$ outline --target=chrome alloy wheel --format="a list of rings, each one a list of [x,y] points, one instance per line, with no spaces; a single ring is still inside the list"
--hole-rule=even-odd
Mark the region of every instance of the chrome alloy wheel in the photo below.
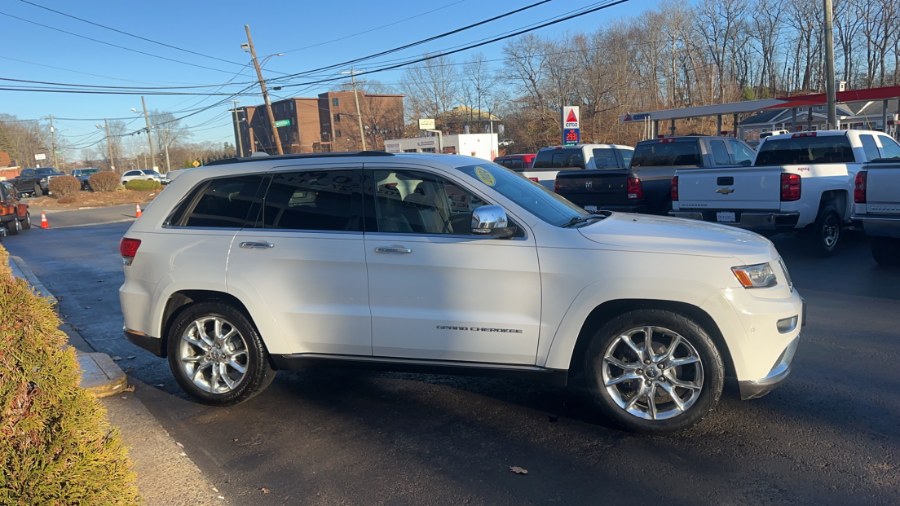
[[[613,401],[622,409],[633,416],[647,420],[664,420],[674,418],[688,411],[700,397],[704,383],[703,364],[695,347],[684,337],[669,329],[653,326],[646,326],[627,330],[612,341],[605,351],[601,370],[602,382]]]
[[[828,249],[833,249],[839,240],[840,232],[840,222],[836,215],[829,215],[824,222],[822,229],[822,238],[824,246]]]
[[[215,394],[225,394],[234,390],[245,378],[249,361],[248,347],[244,337],[229,321],[217,316],[210,316],[197,319],[189,325],[181,337],[178,349],[178,360],[186,376],[201,390]]]

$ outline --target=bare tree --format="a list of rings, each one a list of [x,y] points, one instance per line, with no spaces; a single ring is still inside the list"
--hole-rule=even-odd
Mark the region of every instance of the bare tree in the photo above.
[[[403,80],[403,87],[407,100],[407,110],[410,115],[410,119],[427,118],[433,118],[438,119],[441,114],[450,110],[456,103],[459,95],[457,71],[452,60],[445,56],[427,60],[418,65],[409,67],[406,71]]]

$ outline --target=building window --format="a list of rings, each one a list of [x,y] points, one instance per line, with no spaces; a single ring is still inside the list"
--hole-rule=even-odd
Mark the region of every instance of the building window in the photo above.
[[[337,107],[339,106],[339,98],[332,98],[332,106]]]
[[[335,123],[340,122],[341,120],[341,115],[342,114],[338,113],[334,115],[334,119]]]
[[[338,138],[340,138],[342,135],[340,130],[336,130],[335,132],[335,136]]]

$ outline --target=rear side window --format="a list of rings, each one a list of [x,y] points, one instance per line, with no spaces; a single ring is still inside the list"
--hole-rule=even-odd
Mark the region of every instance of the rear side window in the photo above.
[[[533,167],[535,169],[544,169],[557,170],[568,167],[573,167],[584,168],[585,162],[581,148],[565,148],[563,149],[553,149],[541,150],[536,156]]]
[[[520,172],[526,168],[524,161],[520,158],[498,158],[495,162],[503,166],[516,171]]]
[[[786,139],[766,140],[761,146],[755,162],[756,166],[769,165],[787,165],[817,163],[851,163],[855,161],[849,139],[844,135],[833,136],[799,137],[794,137]]]
[[[881,156],[877,145],[875,139],[872,135],[860,135],[860,140],[862,144],[867,160],[873,160],[878,158]]]
[[[734,164],[750,166],[755,155],[754,151],[742,142],[735,140],[730,140],[733,152]]]
[[[273,175],[263,203],[262,228],[321,231],[363,231],[361,171],[348,169],[341,170],[305,171],[278,173]]]
[[[633,150],[619,149],[618,151],[623,160],[624,167],[630,167],[632,160],[634,152]]]
[[[663,141],[638,142],[631,163],[631,167],[654,166],[702,166],[702,161],[700,151],[696,140],[680,141]]]
[[[596,148],[591,151],[596,169],[612,168],[619,168],[619,163],[614,149],[610,148]]]
[[[245,226],[252,209],[258,210],[259,202],[259,188],[264,176],[254,175],[250,176],[229,177],[216,179],[205,182],[193,192],[192,197],[176,210],[169,222],[177,226],[227,228],[241,228]]]
[[[715,165],[727,165],[731,164],[731,160],[725,145],[724,141],[720,140],[713,140],[709,142],[712,152]]]

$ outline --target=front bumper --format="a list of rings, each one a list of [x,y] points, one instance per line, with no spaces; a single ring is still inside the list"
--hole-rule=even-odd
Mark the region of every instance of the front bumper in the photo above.
[[[763,378],[756,380],[738,382],[741,400],[746,400],[758,398],[764,396],[778,386],[781,382],[787,378],[791,371],[791,364],[800,340],[799,336],[794,339],[782,353],[770,372]]]
[[[750,230],[769,231],[788,231],[796,228],[800,216],[799,212],[759,211],[723,210],[702,211],[698,210],[684,211],[670,211],[669,214],[674,217],[684,218],[730,225]],[[719,221],[720,213],[733,213],[735,221]]]

